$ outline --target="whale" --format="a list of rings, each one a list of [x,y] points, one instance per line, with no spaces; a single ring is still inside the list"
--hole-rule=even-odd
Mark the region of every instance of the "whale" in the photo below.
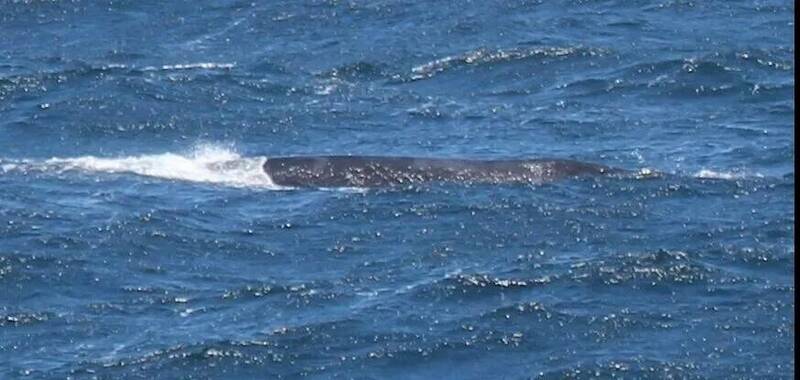
[[[538,184],[571,177],[614,175],[627,173],[628,171],[597,164],[566,159],[505,159],[489,160],[467,159],[381,156],[303,156],[267,157],[263,165],[263,170],[276,185],[295,188],[312,187],[323,188],[342,187],[367,188],[397,186],[436,182],[481,183],[499,184],[512,183]]]

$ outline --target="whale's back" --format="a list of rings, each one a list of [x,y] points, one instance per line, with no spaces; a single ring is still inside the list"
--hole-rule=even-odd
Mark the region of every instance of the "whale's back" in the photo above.
[[[571,160],[551,159],[506,160],[481,160],[371,156],[297,156],[268,158],[264,165],[264,170],[276,184],[283,186],[298,187],[375,187],[428,182],[501,183],[539,183],[566,177],[572,177],[586,175],[605,175],[621,171],[601,165]]]

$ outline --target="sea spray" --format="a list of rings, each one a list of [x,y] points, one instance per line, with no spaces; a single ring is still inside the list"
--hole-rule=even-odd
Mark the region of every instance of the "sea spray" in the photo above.
[[[27,160],[9,161],[3,162],[3,171],[31,171],[52,172],[79,171],[103,173],[127,173],[150,177],[165,179],[218,184],[237,187],[249,187],[267,189],[280,189],[262,169],[266,158],[262,156],[242,157],[233,148],[210,144],[201,144],[184,153],[168,153],[115,157],[99,157],[91,155],[65,158],[56,157],[42,161]]]

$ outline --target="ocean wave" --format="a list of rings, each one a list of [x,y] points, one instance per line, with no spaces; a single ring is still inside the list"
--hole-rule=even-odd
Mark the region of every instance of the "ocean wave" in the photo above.
[[[41,84],[43,82],[52,80],[62,82],[71,78],[95,75],[114,72],[125,72],[133,74],[149,72],[168,71],[206,70],[223,71],[228,71],[236,67],[236,63],[214,62],[201,62],[140,66],[131,64],[119,63],[93,63],[82,61],[71,61],[69,62],[61,62],[62,67],[52,69],[18,73],[10,75],[0,76],[0,85],[10,86],[31,83]]]
[[[324,282],[315,282],[291,284],[274,283],[266,283],[250,284],[237,288],[226,290],[221,296],[222,299],[228,301],[253,299],[272,296],[281,296],[285,302],[289,303],[321,305],[323,302],[336,300],[340,300],[350,295],[335,291],[332,284]]]
[[[218,70],[229,70],[237,66],[235,63],[225,63],[203,62],[198,63],[176,64],[172,64],[157,66],[151,66],[143,67],[140,71],[164,71],[187,70],[195,69]]]
[[[537,378],[551,379],[596,378],[613,378],[617,377],[626,378],[668,378],[701,379],[706,377],[696,374],[698,365],[689,361],[665,361],[654,358],[639,356],[633,359],[625,355],[621,355],[618,359],[608,359],[591,363],[576,363],[560,369],[539,373]]]
[[[430,279],[398,290],[396,294],[413,293],[414,297],[427,298],[439,300],[476,299],[475,297],[489,296],[503,293],[524,292],[539,287],[547,286],[559,277],[550,273],[542,273],[533,277],[527,276],[514,278],[505,276],[498,276],[486,274],[466,273],[452,273],[440,278]]]
[[[9,75],[0,74],[0,98],[7,97],[17,94],[28,96],[32,94],[39,94],[43,95],[54,88],[63,87],[66,83],[84,79],[95,81],[100,80],[114,80],[113,78],[120,76],[164,76],[176,81],[173,77],[179,72],[184,72],[183,77],[192,79],[200,75],[228,73],[236,67],[236,63],[224,63],[206,62],[167,64],[156,66],[141,66],[118,63],[89,63],[82,61],[60,63],[62,67],[26,72],[20,72]],[[40,103],[41,110],[49,108],[50,103]]]
[[[411,73],[410,80],[419,80],[429,78],[448,69],[468,65],[480,65],[521,60],[534,57],[555,58],[578,55],[592,56],[604,54],[604,50],[573,47],[536,47],[534,48],[521,48],[490,50],[488,49],[479,49],[456,55],[440,58],[412,68]]]
[[[690,258],[689,254],[679,251],[672,251],[660,250],[655,252],[621,254],[602,260],[594,260],[577,262],[571,266],[571,280],[579,282],[587,282],[608,285],[647,283],[647,286],[704,283],[717,274],[715,270],[697,261]]]
[[[383,78],[387,76],[388,74],[386,65],[359,61],[352,63],[338,66],[334,68],[318,74],[319,77],[326,78],[337,78],[347,80],[369,80]]]
[[[266,157],[242,157],[231,149],[213,145],[199,145],[186,154],[170,153],[104,158],[91,155],[67,158],[56,157],[45,160],[0,160],[0,172],[53,172],[78,171],[98,173],[127,173],[163,179],[216,184],[231,186],[275,190],[280,189],[262,169]]]
[[[769,77],[769,70],[791,70],[792,66],[768,52],[718,52],[702,56],[675,58],[649,62],[638,62],[622,66],[614,71],[594,73],[557,84],[556,89],[566,91],[569,96],[592,96],[616,92],[635,92],[639,94],[662,95],[674,98],[736,95],[761,99],[773,99],[776,95],[793,90],[795,84],[776,81]]]
[[[4,327],[8,326],[10,327],[23,326],[38,323],[45,322],[54,317],[54,313],[44,312],[19,312],[15,313],[11,313],[3,315],[0,315],[0,327]]]
[[[353,331],[355,322],[351,320],[336,320],[327,322],[307,323],[296,326],[276,326],[271,332],[263,331],[254,339],[212,339],[178,344],[141,353],[117,353],[79,363],[75,368],[65,368],[70,374],[79,376],[101,374],[119,378],[120,373],[141,372],[160,372],[164,369],[174,371],[172,378],[184,374],[186,369],[191,367],[204,368],[206,375],[211,367],[217,367],[223,371],[232,369],[241,363],[249,365],[250,370],[258,372],[259,376],[266,374],[271,378],[285,376],[297,377],[295,362],[308,360],[308,356],[291,350],[296,342],[303,341],[315,350],[323,351],[322,347],[333,345],[342,337],[337,331]],[[331,357],[331,362],[336,363],[336,358]],[[243,376],[250,379],[256,375]],[[323,357],[331,355],[325,351]]]
[[[335,92],[341,88],[353,88],[356,82],[377,80],[388,76],[386,69],[384,65],[368,63],[369,62],[357,62],[339,66],[329,70],[315,74],[314,94],[319,95],[329,95]]]
[[[84,61],[69,61],[67,62],[60,62],[63,68],[36,71],[5,76],[0,76],[0,81],[16,82],[24,80],[28,78],[55,78],[74,75],[87,74],[95,74],[105,72],[121,71],[140,72],[194,70],[231,70],[238,65],[234,62],[196,62],[141,66],[133,64],[117,63],[92,63]]]

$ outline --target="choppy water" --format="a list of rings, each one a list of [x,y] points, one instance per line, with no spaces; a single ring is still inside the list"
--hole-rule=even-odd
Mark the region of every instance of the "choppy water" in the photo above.
[[[196,2],[60,1],[0,1],[0,378],[502,378],[792,378],[794,373],[794,3],[789,1],[496,1],[474,2],[376,1],[246,2],[213,0]],[[577,159],[635,170],[655,170],[669,175],[643,178],[581,178],[534,186],[434,184],[392,189],[281,189],[259,170],[266,156],[300,154],[368,154],[476,158],[549,157]]]

